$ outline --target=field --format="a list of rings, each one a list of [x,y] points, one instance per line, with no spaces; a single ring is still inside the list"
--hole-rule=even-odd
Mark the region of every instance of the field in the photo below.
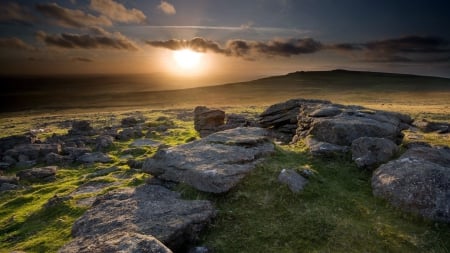
[[[347,156],[320,159],[310,156],[303,142],[292,145],[277,145],[275,154],[257,167],[239,186],[227,194],[217,195],[201,193],[185,185],[176,186],[186,199],[210,199],[218,209],[218,217],[209,229],[203,233],[199,245],[205,245],[217,252],[450,252],[450,225],[428,221],[396,210],[383,201],[373,197],[370,184],[371,172],[359,170]],[[34,93],[26,94],[17,101],[2,96],[3,102],[10,103],[0,115],[0,137],[24,133],[33,129],[44,129],[38,136],[42,141],[54,134],[64,134],[68,132],[67,120],[87,119],[97,128],[120,124],[121,119],[130,115],[143,115],[147,125],[172,125],[168,132],[149,135],[153,140],[173,146],[200,138],[193,128],[192,110],[195,105],[204,105],[221,108],[228,113],[241,113],[253,119],[269,105],[296,97],[326,99],[336,103],[361,105],[369,108],[403,112],[417,118],[450,122],[450,80],[446,79],[374,73],[356,73],[345,71],[335,71],[324,73],[297,73],[242,83],[182,90],[133,92],[98,94],[63,92],[56,96]],[[0,193],[0,252],[19,250],[27,252],[55,252],[70,239],[71,224],[88,208],[82,202],[116,188],[133,187],[143,183],[151,176],[129,167],[124,157],[128,155],[131,141],[117,141],[108,154],[114,158],[110,164],[76,165],[59,168],[56,182],[30,185],[23,189],[12,192]],[[277,181],[277,175],[284,167],[299,171],[306,167],[316,172],[304,192],[295,195]],[[450,134],[406,132],[405,142],[419,140],[438,145],[450,145]],[[71,199],[47,208],[44,204],[55,195],[64,196],[70,195],[80,186],[89,184],[104,185],[99,191],[75,194]],[[142,160],[153,155],[157,148],[145,147],[130,154],[135,160]],[[109,172],[100,173],[111,167],[117,168]],[[7,171],[12,175],[19,169]]]

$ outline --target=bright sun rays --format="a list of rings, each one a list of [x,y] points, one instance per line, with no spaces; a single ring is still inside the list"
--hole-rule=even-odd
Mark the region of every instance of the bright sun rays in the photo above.
[[[181,50],[178,50],[173,52],[173,58],[175,62],[180,69],[184,71],[193,71],[195,72],[200,71],[202,54],[197,52],[195,52],[189,49],[185,49]]]

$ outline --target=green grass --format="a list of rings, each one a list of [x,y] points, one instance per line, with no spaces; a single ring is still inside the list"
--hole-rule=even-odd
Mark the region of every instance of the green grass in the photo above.
[[[238,187],[228,194],[217,196],[199,193],[187,186],[180,186],[180,191],[188,198],[213,200],[219,211],[217,219],[209,230],[203,234],[201,244],[207,245],[217,252],[362,252],[450,252],[450,226],[431,222],[397,211],[386,203],[372,196],[369,172],[360,170],[346,157],[337,157],[326,160],[312,158],[306,153],[303,144],[295,147],[280,147],[276,154],[252,172]],[[300,171],[305,167],[316,172],[303,192],[296,194],[291,192],[287,187],[277,182],[278,173],[284,168],[291,168]]]

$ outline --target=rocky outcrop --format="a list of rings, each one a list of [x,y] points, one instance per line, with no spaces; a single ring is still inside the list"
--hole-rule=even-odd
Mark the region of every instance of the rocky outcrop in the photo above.
[[[113,191],[97,198],[91,209],[75,222],[72,229],[72,235],[75,239],[65,247],[78,249],[88,245],[82,241],[88,242],[94,238],[100,238],[98,248],[113,244],[114,238],[123,238],[117,234],[124,232],[129,234],[130,243],[134,241],[148,241],[151,235],[171,249],[176,250],[186,244],[196,240],[200,231],[206,227],[215,216],[216,212],[211,203],[205,200],[181,200],[179,194],[157,185],[144,185],[133,189],[129,188]],[[132,244],[125,247],[134,247]]]
[[[161,179],[166,180],[185,183],[194,187],[199,190],[207,192],[218,193],[226,192],[236,185],[245,175],[249,173],[262,158],[274,152],[274,146],[269,140],[266,135],[268,133],[264,129],[252,127],[247,128],[241,127],[212,134],[200,140],[191,142],[180,146],[160,150],[151,158],[146,160],[143,166],[143,170]]]
[[[68,131],[69,135],[78,135],[91,136],[96,134],[96,132],[92,127],[90,124],[90,122],[86,120],[81,120],[77,121],[73,121],[72,124],[72,128]]]
[[[197,106],[194,110],[194,126],[196,131],[199,132],[200,136],[203,137],[207,136],[217,131],[220,126],[224,125],[225,119],[225,112],[221,110],[215,109],[210,109],[204,106]]]
[[[418,128],[424,132],[435,132],[443,134],[446,133],[450,132],[450,125],[449,123],[441,122],[435,122],[424,119],[420,119],[422,120],[415,120],[413,123],[414,126]]]
[[[408,150],[399,158],[381,166],[374,173],[372,179],[373,194],[378,197],[385,199],[394,206],[406,212],[411,212],[433,220],[450,223],[450,148],[434,148],[421,146],[417,146]]]
[[[351,148],[352,152],[352,160],[356,163],[359,168],[363,168],[372,169],[383,163],[387,162],[398,152],[398,148],[396,144],[392,141],[388,139],[383,138],[371,137],[360,137],[352,142]]]
[[[45,167],[35,168],[23,170],[18,172],[16,175],[19,179],[22,183],[22,181],[32,183],[38,183],[55,181],[56,179],[57,167],[55,166],[49,166]]]
[[[7,176],[0,176],[0,192],[6,191],[15,190],[19,188],[18,183],[18,179],[17,177]]]

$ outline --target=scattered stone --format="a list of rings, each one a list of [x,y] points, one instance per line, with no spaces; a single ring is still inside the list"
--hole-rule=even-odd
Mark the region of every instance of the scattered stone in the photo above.
[[[146,119],[141,116],[142,117],[132,116],[128,116],[130,117],[123,118],[121,121],[121,125],[124,127],[133,127],[137,125],[137,124],[144,123]]]
[[[11,166],[11,164],[7,162],[0,162],[0,171],[9,169]]]
[[[75,160],[81,156],[88,153],[92,152],[93,151],[89,148],[85,147],[80,148],[76,147],[68,147],[64,146],[63,149],[63,154],[68,156],[73,160]]]
[[[314,156],[319,156],[330,157],[336,155],[343,154],[349,152],[350,148],[346,146],[337,145],[326,142],[321,142],[310,136],[309,136],[305,138],[305,143],[308,148],[310,153]]]
[[[135,139],[130,145],[130,146],[135,147],[157,147],[162,144],[161,143],[156,141],[154,141],[150,139]]]
[[[269,140],[266,135],[268,133],[264,129],[252,127],[246,128],[240,127],[212,134],[200,140],[167,149],[168,150],[161,149],[151,158],[146,160],[143,166],[143,170],[162,179],[178,182],[182,182],[190,185],[199,190],[207,192],[220,193],[228,191],[233,187],[260,162],[262,157],[266,156],[274,152],[274,146]]]
[[[196,246],[198,247],[194,247],[189,250],[188,253],[212,253],[213,251],[207,247],[203,246]]]
[[[0,138],[0,155],[5,151],[11,149],[12,149],[16,146],[24,144],[31,144],[34,142],[34,138],[30,136],[26,135],[12,135],[14,136],[3,137],[5,138]]]
[[[33,168],[20,171],[16,174],[20,181],[26,181],[24,182],[34,183],[51,182],[56,180],[57,166],[46,166],[48,167]]]
[[[103,176],[107,175],[111,173],[119,170],[119,168],[115,166],[112,167],[99,170],[96,171],[88,175],[87,174],[87,178],[91,178]]]
[[[143,136],[142,130],[139,128],[125,128],[117,134],[116,138],[121,141],[127,141],[135,138],[139,138]]]
[[[352,152],[352,160],[356,163],[359,168],[363,168],[372,169],[381,164],[387,162],[398,152],[398,148],[396,144],[392,141],[388,139],[383,138],[371,137],[361,137],[352,142],[351,148]]]
[[[413,122],[413,125],[418,128],[424,132],[437,132],[441,134],[448,133],[450,130],[450,125],[449,123],[441,122],[437,122],[429,121],[425,119],[420,119],[422,120],[417,120]]]
[[[91,136],[96,134],[95,130],[91,127],[90,122],[85,120],[82,120],[78,121],[73,121],[72,123],[72,127],[69,131],[68,134],[71,135],[80,135]]]
[[[0,185],[7,183],[9,184],[13,184],[17,185],[18,183],[18,178],[13,176],[0,176]]]
[[[404,211],[414,213],[432,220],[450,223],[450,159],[450,148],[443,148],[416,147],[408,150],[399,158],[381,166],[375,171],[372,177],[372,182],[373,194],[378,197],[385,199],[394,206],[399,208]]]
[[[58,165],[63,164],[66,160],[67,159],[63,156],[55,153],[50,153],[46,155],[45,160],[47,165]]]
[[[102,135],[98,137],[95,139],[96,145],[95,150],[100,151],[104,151],[109,149],[114,146],[114,137],[113,137],[109,135]]]
[[[43,159],[47,154],[52,153],[61,153],[61,144],[21,144],[5,152],[5,155],[9,156],[18,161],[23,161]]]
[[[210,109],[204,106],[197,106],[194,110],[194,124],[195,130],[199,133],[201,137],[205,137],[213,133],[219,131],[216,129],[224,124],[225,116],[225,112],[221,110],[215,109]]]
[[[19,185],[7,183],[4,183],[0,184],[0,192],[16,190],[21,189],[21,187]]]
[[[44,204],[44,208],[51,208],[56,206],[64,202],[73,198],[72,196],[60,196],[56,195],[51,198]]]
[[[128,159],[127,164],[130,168],[137,169],[141,169],[143,167],[143,163],[145,162],[133,159]]]
[[[104,253],[111,252],[142,253],[146,252],[153,253],[172,253],[172,251],[155,238],[153,236],[145,235],[139,233],[122,231],[112,231],[104,234],[93,236],[79,237],[67,244],[58,251],[60,253]]]
[[[83,163],[94,163],[98,162],[103,163],[109,163],[113,161],[109,156],[103,153],[99,152],[95,152],[93,153],[86,153],[77,158],[77,161]]]
[[[293,170],[289,169],[283,169],[280,173],[278,177],[278,181],[283,184],[286,184],[292,192],[297,193],[303,190],[306,185],[308,182],[308,180]]]
[[[90,210],[86,211],[84,215],[75,222],[72,229],[72,236],[75,237],[75,241],[82,241],[87,238],[97,237],[114,232],[119,232],[134,233],[153,236],[171,249],[175,251],[187,243],[190,243],[198,239],[199,234],[211,221],[215,216],[216,212],[210,201],[202,200],[182,200],[179,193],[173,192],[163,187],[155,185],[143,185],[133,189],[130,188],[113,191],[98,197]]]

